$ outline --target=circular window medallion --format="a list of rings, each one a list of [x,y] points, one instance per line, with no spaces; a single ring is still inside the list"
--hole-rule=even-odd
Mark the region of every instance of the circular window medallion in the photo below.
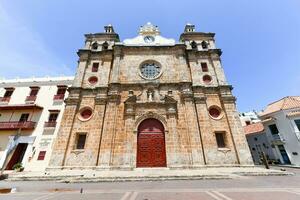
[[[155,41],[155,38],[152,36],[145,36],[144,39],[145,43],[151,43]]]
[[[91,108],[89,107],[85,107],[81,109],[80,112],[79,118],[81,121],[85,121],[89,120],[92,116],[93,112]]]
[[[213,106],[209,108],[209,115],[214,119],[220,119],[222,117],[221,113],[221,109],[220,108],[216,106]]]
[[[161,73],[161,66],[158,64],[154,62],[148,61],[150,62],[147,62],[143,63],[140,67],[140,74],[143,78],[148,79],[153,79],[158,78],[158,77]]]
[[[204,75],[203,78],[204,83],[206,83],[206,84],[211,82],[212,80],[211,76],[207,75]]]
[[[93,85],[97,83],[98,79],[96,76],[93,76],[89,78],[88,81],[89,83]]]

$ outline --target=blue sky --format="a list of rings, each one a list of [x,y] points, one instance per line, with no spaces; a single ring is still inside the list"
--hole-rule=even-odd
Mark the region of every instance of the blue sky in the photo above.
[[[198,0],[171,1],[161,0],[125,0],[104,1],[94,0],[47,0],[1,0],[0,5],[0,78],[6,78],[40,76],[74,75],[77,64],[76,50],[83,46],[84,40],[83,34],[87,33],[102,32],[105,24],[113,23],[116,32],[120,35],[122,40],[136,36],[138,27],[149,21],[159,26],[163,36],[178,39],[184,28],[185,24],[189,22],[195,24],[198,31],[209,32],[215,32],[217,46],[223,50],[222,61],[228,81],[234,86],[234,94],[238,99],[238,107],[240,111],[259,110],[265,107],[269,103],[288,95],[300,95],[299,85],[300,81],[300,0],[212,0],[208,1]]]

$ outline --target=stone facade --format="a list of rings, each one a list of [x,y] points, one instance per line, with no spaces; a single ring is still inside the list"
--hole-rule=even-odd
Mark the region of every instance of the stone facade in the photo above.
[[[149,23],[141,27],[139,34],[136,38],[119,41],[119,37],[110,25],[105,27],[106,32],[86,35],[85,47],[78,51],[79,59],[77,73],[73,84],[69,91],[70,95],[66,101],[66,106],[59,133],[55,143],[50,163],[48,169],[66,168],[132,169],[136,168],[139,125],[144,119],[153,118],[158,120],[164,125],[164,131],[167,167],[172,168],[188,168],[208,166],[229,166],[252,165],[252,160],[235,105],[235,98],[231,94],[232,87],[227,83],[220,60],[221,50],[215,47],[213,33],[195,32],[194,25],[186,25],[184,33],[180,37],[179,43],[161,36],[157,27]],[[84,148],[77,149],[79,133],[86,133]],[[143,63],[149,63],[145,73],[158,72],[154,77],[147,77],[142,71]],[[222,133],[225,145],[217,146],[216,133]],[[82,119],[82,111],[86,108],[92,110],[92,115],[86,119]],[[220,112],[215,117],[208,111],[212,108]],[[98,63],[98,71],[93,70],[94,63]],[[93,82],[91,77],[97,78]],[[204,69],[200,67],[204,64]]]

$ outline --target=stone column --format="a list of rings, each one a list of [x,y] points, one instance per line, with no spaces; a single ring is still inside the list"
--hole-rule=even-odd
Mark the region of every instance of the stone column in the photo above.
[[[183,82],[189,82],[191,79],[187,63],[185,58],[183,52],[178,55],[179,62],[179,66],[180,72],[179,70],[180,81]]]
[[[225,111],[232,137],[233,144],[235,149],[238,162],[238,164],[245,165],[253,165],[253,162],[249,148],[247,144],[246,138],[244,134],[243,130],[236,107],[235,102],[235,97],[223,94],[221,97],[222,102],[224,111]]]
[[[84,78],[85,73],[88,63],[88,56],[87,54],[84,54],[80,55],[80,60],[79,58],[77,70],[72,86],[73,87],[82,87],[82,83]]]
[[[102,136],[103,132],[104,122],[106,111],[106,105],[107,99],[106,95],[104,95],[98,94],[95,99],[95,125],[98,126],[94,128],[96,128],[96,133],[93,140],[94,142],[94,149],[95,153],[97,156],[95,166],[97,166],[99,162],[99,157],[100,149],[102,141]]]
[[[124,145],[125,145],[124,159],[124,168],[132,169],[136,167],[136,149],[134,148],[135,144],[137,141],[137,133],[134,132],[134,118],[135,118],[134,114],[126,114],[128,115],[124,116],[125,119],[126,141]]]
[[[74,123],[74,119],[78,108],[78,105],[79,99],[77,98],[72,99],[70,96],[66,101],[66,105],[63,116],[61,121],[59,130],[56,138],[54,141],[53,149],[51,157],[49,163],[49,169],[52,168],[60,168],[64,166],[64,164],[69,145],[70,138],[72,133],[72,128]]]
[[[219,85],[227,85],[227,82],[224,71],[221,64],[220,58],[217,54],[213,54],[212,56],[211,54],[211,58],[210,60],[214,69],[218,82]]]
[[[119,83],[119,78],[120,68],[121,54],[120,49],[115,48],[115,53],[114,51],[115,55],[114,55],[115,57],[113,63],[113,65],[111,73],[111,79],[110,83]]]
[[[172,168],[177,168],[182,166],[183,162],[180,152],[181,142],[178,136],[177,127],[176,110],[173,109],[175,108],[169,107],[167,111],[167,116],[168,132],[165,132],[165,139],[166,145],[165,143],[166,149],[167,167]]]
[[[189,148],[191,155],[192,161],[192,165],[193,167],[202,166],[204,165],[204,161],[201,142],[199,129],[197,123],[197,119],[196,112],[193,100],[193,95],[191,91],[190,92],[186,92],[183,94],[185,111],[186,115],[186,119],[188,130]]]
[[[114,141],[116,132],[116,128],[117,122],[116,123],[117,117],[117,112],[118,108],[117,108],[119,100],[119,96],[117,95],[109,95],[106,110],[102,135],[102,139],[100,149],[98,161],[98,167],[101,168],[110,168],[113,158]]]

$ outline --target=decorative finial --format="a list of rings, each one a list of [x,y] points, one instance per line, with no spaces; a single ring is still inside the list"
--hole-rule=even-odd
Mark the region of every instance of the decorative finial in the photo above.
[[[140,27],[139,34],[144,35],[159,35],[160,33],[159,28],[151,23],[152,22],[147,22],[145,25]]]

